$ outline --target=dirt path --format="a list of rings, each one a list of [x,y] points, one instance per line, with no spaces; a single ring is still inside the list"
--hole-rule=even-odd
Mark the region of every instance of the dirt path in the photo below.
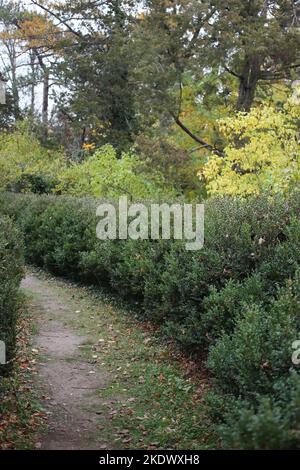
[[[29,267],[28,274],[22,285],[27,298],[26,303],[32,319],[32,324],[37,326],[33,349],[36,361],[33,371],[33,382],[38,391],[38,397],[32,396],[33,410],[39,412],[41,403],[48,417],[46,432],[32,435],[32,447],[46,449],[116,450],[135,449],[151,450],[164,449],[205,449],[218,447],[218,438],[214,424],[204,410],[202,397],[208,387],[207,375],[204,368],[202,374],[195,375],[196,365],[190,360],[182,356],[165,342],[158,331],[134,318],[136,311],[128,311],[128,306],[110,296],[107,292],[78,285]]]
[[[22,284],[22,288],[33,295],[35,308],[38,319],[38,333],[35,339],[35,346],[42,358],[38,371],[39,383],[46,397],[46,411],[49,417],[49,430],[46,436],[41,439],[41,449],[47,449],[70,450],[99,449],[105,446],[101,439],[101,432],[98,426],[103,425],[103,418],[97,414],[102,404],[97,392],[104,387],[108,379],[107,373],[103,372],[98,365],[87,362],[81,349],[87,341],[86,337],[77,335],[63,320],[65,315],[72,314],[70,305],[57,297],[57,293],[45,282],[32,275],[28,275]]]

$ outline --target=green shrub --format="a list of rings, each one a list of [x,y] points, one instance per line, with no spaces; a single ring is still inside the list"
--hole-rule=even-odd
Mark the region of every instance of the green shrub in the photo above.
[[[279,285],[284,285],[285,280],[294,276],[300,264],[300,219],[298,214],[296,219],[296,216],[291,217],[288,224],[282,230],[280,243],[276,244],[272,254],[262,262],[259,268],[261,274],[266,281],[269,292],[274,293],[274,288]]]
[[[4,342],[6,346],[6,357],[8,364],[4,366],[0,366],[0,375],[7,372],[11,366],[10,362],[14,357],[16,341],[16,327],[18,307],[18,290],[23,274],[23,254],[21,236],[11,221],[8,217],[0,217],[0,340]]]
[[[205,337],[209,345],[224,333],[228,333],[233,331],[237,320],[244,313],[248,306],[256,303],[267,304],[269,300],[266,282],[261,278],[260,274],[255,274],[241,282],[230,280],[223,289],[219,290],[213,287],[208,296],[204,299],[203,304],[204,313],[201,317],[201,331],[204,339]]]
[[[50,204],[41,215],[40,222],[40,231],[39,235],[45,234],[40,240],[42,244],[43,258],[44,267],[57,274],[68,275],[75,278],[79,277],[79,265],[81,253],[88,251],[89,240],[85,236],[85,232],[92,222],[92,218],[88,212],[80,204],[76,204],[75,200],[68,201],[58,200],[53,206]]]
[[[47,237],[45,233],[42,232],[41,227],[41,223],[44,212],[51,201],[43,197],[37,199],[30,197],[25,197],[27,203],[22,212],[20,212],[17,216],[16,220],[23,234],[26,249],[25,252],[25,256],[27,261],[37,265],[43,267],[43,258],[45,251],[46,244],[51,242]],[[16,199],[20,201],[20,197]]]
[[[245,201],[232,199],[213,200],[206,202],[205,227],[205,245],[201,251],[187,253],[183,245],[177,242],[170,244],[164,256],[163,273],[159,272],[151,284],[152,289],[146,297],[155,301],[154,306],[162,311],[162,317],[166,324],[166,329],[184,348],[193,349],[206,347],[221,331],[231,327],[238,312],[233,307],[221,305],[228,303],[230,295],[229,290],[235,291],[234,297],[248,296],[249,303],[253,301],[264,302],[274,295],[277,282],[283,284],[286,279],[285,274],[293,275],[298,265],[297,260],[291,265],[291,253],[298,249],[297,224],[299,227],[299,198],[293,197],[289,200],[261,197]],[[272,273],[277,267],[269,264],[274,257],[275,252],[279,263],[285,257],[285,268],[278,266],[278,271],[283,270],[275,279]],[[213,301],[212,296],[216,297],[220,292],[220,299]],[[218,308],[218,318],[212,318]],[[264,266],[264,272],[260,276],[261,266]],[[248,279],[257,274],[258,279]],[[210,304],[220,302],[219,307]],[[251,291],[253,286],[254,291],[252,296]],[[232,308],[235,312],[232,318]]]
[[[79,271],[80,275],[80,280],[85,282],[90,283],[97,285],[103,285],[108,286],[110,277],[109,274],[110,266],[114,265],[115,259],[114,255],[115,251],[114,249],[115,247],[113,243],[109,240],[101,242],[99,240],[90,250],[81,252],[80,259],[78,266]]]
[[[299,276],[285,288],[281,288],[277,299],[274,299],[268,310],[256,304],[247,307],[241,317],[236,320],[236,325],[232,334],[223,334],[210,351],[207,364],[214,374],[219,388],[223,391],[235,394],[249,399],[259,393],[263,394],[272,392],[274,383],[280,379],[288,375],[292,364],[292,344],[298,337],[300,329],[300,293]]]
[[[182,241],[113,241],[101,242],[96,238],[95,229],[97,222],[95,211],[97,200],[64,197],[0,194],[0,211],[15,218],[24,235],[27,260],[58,274],[89,282],[109,285],[120,294],[140,302],[144,316],[159,322],[186,348],[193,349],[206,347],[224,332],[232,331],[236,317],[243,308],[242,302],[268,303],[279,284],[283,285],[287,277],[293,276],[298,265],[298,255],[293,258],[295,250],[299,251],[299,221],[300,201],[296,196],[286,200],[279,198],[270,199],[265,196],[248,200],[230,199],[211,200],[206,203],[205,230],[205,246],[201,251],[187,252]]]
[[[56,180],[52,178],[47,175],[41,174],[24,174],[20,179],[18,183],[17,183],[20,187],[21,192],[25,191],[29,191],[35,194],[50,194],[56,186],[57,182]]]
[[[300,449],[300,378],[298,374],[292,374],[287,380],[281,381],[274,386],[280,394],[276,397],[263,395],[258,397],[258,401],[256,405],[240,400],[236,401],[234,405],[225,416],[225,421],[220,427],[223,447],[231,449],[278,450],[293,450]]]
[[[92,241],[85,233],[93,222],[92,212],[85,210],[85,202],[78,203],[73,199],[62,199],[44,196],[37,199],[29,199],[28,204],[26,208],[19,219],[19,224],[23,232],[26,248],[26,257],[28,261],[43,267],[51,271],[56,274],[65,275],[76,278],[80,278],[79,265],[81,258],[81,252],[86,252],[92,245]],[[94,231],[96,226],[94,222]]]
[[[18,221],[21,217],[30,200],[32,200],[33,196],[27,195],[19,195],[11,193],[0,193],[0,214],[4,214],[8,216],[13,220]]]
[[[165,332],[187,351],[194,353],[208,354],[208,366],[214,378],[214,390],[210,398],[210,407],[216,420],[223,423],[222,432],[224,445],[240,448],[289,448],[295,444],[293,429],[297,431],[298,410],[293,411],[298,399],[291,389],[291,370],[292,343],[297,339],[300,328],[300,292],[299,283],[300,261],[300,199],[296,193],[287,198],[262,196],[245,200],[225,198],[207,201],[205,220],[205,245],[201,251],[187,252],[182,241],[101,241],[96,238],[96,206],[100,201],[65,197],[0,194],[0,212],[14,217],[24,236],[27,260],[60,275],[89,283],[107,286],[122,296],[137,303],[142,317],[159,323]],[[288,402],[283,391],[286,386],[290,398]],[[281,440],[279,429],[285,430],[286,434]]]
[[[260,274],[254,274],[243,281],[229,280],[225,286],[219,290],[212,285],[207,295],[203,299],[201,311],[195,310],[187,312],[184,322],[180,337],[177,330],[177,336],[181,343],[187,345],[200,347],[206,349],[218,339],[222,335],[233,331],[235,327],[236,321],[247,309],[249,305],[255,303],[267,304],[270,299],[266,284],[262,279]],[[176,327],[169,321],[167,329],[172,335],[173,327],[175,330],[173,334],[176,334]],[[188,317],[189,323],[186,322]]]

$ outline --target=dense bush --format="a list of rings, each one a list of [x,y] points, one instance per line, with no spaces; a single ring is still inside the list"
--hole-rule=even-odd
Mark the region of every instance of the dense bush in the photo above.
[[[0,132],[0,191],[11,190],[18,192],[32,192],[39,193],[50,192],[56,184],[58,173],[62,171],[66,166],[65,157],[61,152],[44,148],[33,134],[30,123],[23,121],[16,124],[14,132]]]
[[[35,194],[50,194],[55,187],[56,183],[54,179],[49,176],[41,174],[22,174],[19,179],[12,183],[7,186],[7,189],[14,192],[21,192],[19,193],[27,192],[31,192]]]
[[[248,401],[238,400],[227,408],[225,415],[225,423],[221,426],[222,440],[224,448],[237,449],[275,449],[300,449],[300,379],[298,374],[292,373],[289,378],[276,383],[274,389],[277,393],[274,395],[257,395],[257,404]]]
[[[299,425],[297,412],[293,408],[299,399],[297,371],[292,374],[292,343],[297,339],[300,326],[300,298],[299,281],[300,259],[300,201],[297,193],[288,198],[262,196],[246,200],[229,198],[211,200],[206,203],[205,227],[205,245],[201,251],[187,252],[182,241],[101,241],[96,238],[96,200],[46,196],[2,194],[0,198],[0,211],[15,218],[24,236],[27,260],[60,275],[98,285],[105,285],[138,304],[142,317],[160,323],[164,331],[191,353],[208,353],[208,365],[213,375],[215,384],[211,402],[211,410],[222,425],[223,442],[227,447],[294,448]],[[280,428],[285,429],[285,436],[280,439]]]
[[[292,344],[298,336],[300,329],[300,291],[299,280],[297,276],[294,282],[279,291],[278,298],[274,299],[268,309],[256,304],[244,305],[244,311],[237,320],[233,333],[229,334],[223,334],[210,351],[208,362],[210,368],[214,371],[218,381],[218,385],[224,390],[249,399],[257,393],[273,393],[273,385],[278,380],[289,374],[291,366]]]
[[[99,241],[95,234],[97,219],[95,215],[97,200],[48,196],[16,195],[6,193],[0,196],[0,211],[15,218],[24,235],[27,260],[54,272],[87,282],[108,284],[119,293],[140,301],[145,316],[160,321],[184,347],[193,349],[198,345],[202,348],[210,345],[223,333],[231,332],[244,303],[258,303],[267,304],[276,293],[277,286],[285,284],[286,279],[294,276],[300,261],[300,201],[295,197],[286,200],[261,197],[247,201],[231,199],[212,200],[206,203],[205,232],[205,246],[201,251],[187,252],[182,241]]]
[[[267,284],[260,274],[255,273],[247,278],[243,281],[229,280],[226,284],[223,289],[219,290],[215,287],[211,287],[209,294],[204,298],[202,306],[203,312],[198,322],[198,328],[199,342],[203,341],[203,346],[208,346],[215,342],[215,340],[225,333],[229,333],[233,331],[238,319],[249,306],[254,303],[260,303],[264,304],[268,303],[269,299]]]
[[[4,342],[6,346],[6,357],[8,364],[4,366],[0,366],[0,375],[7,372],[10,368],[10,362],[14,355],[16,339],[16,326],[18,307],[18,291],[23,273],[23,253],[20,233],[16,229],[11,220],[7,217],[1,217],[0,218],[0,340]]]

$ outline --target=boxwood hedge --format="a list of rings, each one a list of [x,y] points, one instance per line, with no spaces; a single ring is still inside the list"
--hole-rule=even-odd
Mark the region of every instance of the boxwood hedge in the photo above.
[[[224,446],[236,448],[275,448],[300,448],[300,423],[298,409],[300,383],[299,372],[292,362],[292,342],[300,338],[300,304],[299,281],[300,259],[300,205],[299,192],[286,197],[270,197],[266,195],[248,199],[223,198],[207,201],[205,213],[205,244],[201,251],[187,252],[182,241],[135,241],[129,240],[101,241],[96,238],[96,207],[100,201],[65,197],[0,194],[0,213],[7,214],[15,219],[24,237],[27,261],[47,269],[54,273],[87,283],[105,286],[138,305],[141,316],[161,324],[163,330],[188,352],[207,356],[207,365],[213,376],[214,386],[208,400],[212,413],[221,425]],[[279,428],[284,434],[280,438]]]
[[[0,216],[0,341],[4,342],[6,347],[6,358],[7,364],[0,366],[0,376],[8,372],[11,368],[11,362],[14,356],[16,343],[16,326],[18,311],[18,291],[23,273],[23,249],[21,235],[14,225],[11,219],[5,216]]]

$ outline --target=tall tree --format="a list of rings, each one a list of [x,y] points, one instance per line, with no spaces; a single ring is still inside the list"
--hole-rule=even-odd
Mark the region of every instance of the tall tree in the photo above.
[[[87,127],[92,128],[94,139],[101,143],[108,142],[119,148],[123,149],[132,144],[137,127],[136,115],[133,105],[133,91],[129,83],[129,74],[133,59],[129,53],[128,42],[130,18],[130,12],[126,7],[128,3],[121,0],[85,1],[70,3],[58,3],[53,7],[42,4],[40,6],[58,20],[68,34],[68,38],[62,45],[63,60],[58,66],[56,71],[67,92],[61,95],[60,108],[73,122],[80,126],[84,135]]]
[[[207,137],[207,125],[197,129],[189,127],[184,117],[184,89],[187,77],[200,84],[195,89],[194,103],[205,118],[208,111],[207,104],[213,102],[208,97],[213,95],[216,104],[229,95],[236,98],[237,110],[250,111],[261,83],[269,84],[294,77],[299,71],[299,2],[294,0],[228,0],[145,0],[137,3],[127,0],[86,0],[50,3],[31,0],[55,19],[68,35],[69,39],[62,43],[63,59],[57,70],[65,86],[66,92],[62,94],[61,109],[73,122],[77,122],[86,136],[86,127],[92,127],[100,142],[109,142],[121,147],[131,144],[137,134],[144,129],[151,129],[158,119],[161,126],[168,126],[173,122],[187,135],[200,146],[221,156],[223,151],[216,140]]]
[[[190,0],[173,1],[169,0],[146,0],[146,10],[138,18],[137,24],[132,38],[137,58],[133,66],[133,80],[138,84],[137,88],[139,108],[139,112],[144,115],[146,121],[150,125],[159,117],[161,125],[169,125],[174,123],[196,143],[207,150],[215,152],[222,156],[222,150],[216,147],[215,143],[206,139],[206,128],[193,129],[187,126],[184,119],[184,91],[187,76],[192,77],[194,81],[200,84],[210,72],[201,54],[204,48],[203,31],[207,29],[215,13],[209,2]],[[195,102],[200,96],[194,95]],[[215,85],[211,88],[216,92]]]
[[[21,17],[22,13],[22,9],[19,2],[11,1],[1,0],[0,5],[0,40],[2,47],[2,51],[1,58],[3,63],[1,64],[2,69],[9,80],[11,99],[10,101],[12,106],[13,112],[15,119],[19,118],[21,114],[20,107],[19,84],[19,75],[18,71],[20,58],[25,54],[20,47],[20,40],[14,34],[14,30],[13,21],[16,19]]]
[[[211,0],[211,5],[216,11],[211,26],[207,31],[208,58],[211,62],[222,67],[238,80],[239,86],[237,104],[237,110],[249,111],[253,103],[257,89],[260,83],[265,82],[273,83],[285,79],[290,79],[296,71],[300,72],[300,23],[299,19],[300,3],[296,0],[232,0],[225,2],[221,0]]]
[[[147,0],[145,12],[140,17],[139,31],[135,40],[138,59],[134,65],[136,75],[141,84],[138,90],[141,94],[140,103],[146,102],[148,115],[160,114],[162,120],[172,117],[176,124],[192,139],[206,149],[222,156],[224,152],[214,142],[205,138],[205,128],[192,129],[185,123],[183,104],[185,78],[187,74],[199,83],[198,92],[195,96],[195,102],[199,103],[199,111],[206,115],[205,103],[209,94],[222,97],[229,92],[233,98],[236,94],[236,110],[249,111],[255,99],[259,86],[264,83],[273,84],[297,75],[300,70],[300,34],[298,18],[300,3],[294,0],[231,0],[227,2],[220,0]],[[215,79],[208,88],[202,86],[209,76]]]
[[[59,41],[61,40],[62,32],[59,28],[55,27],[52,21],[48,17],[35,13],[27,12],[20,18],[15,18],[13,22],[17,29],[16,35],[23,44],[29,55],[30,61],[30,67],[32,68],[31,87],[33,87],[36,75],[35,72],[35,64],[37,64],[41,71],[43,87],[42,106],[42,137],[45,142],[48,134],[49,114],[49,99],[50,79],[52,66],[51,59]],[[32,109],[34,106],[34,87],[31,91],[32,94],[31,101]]]

